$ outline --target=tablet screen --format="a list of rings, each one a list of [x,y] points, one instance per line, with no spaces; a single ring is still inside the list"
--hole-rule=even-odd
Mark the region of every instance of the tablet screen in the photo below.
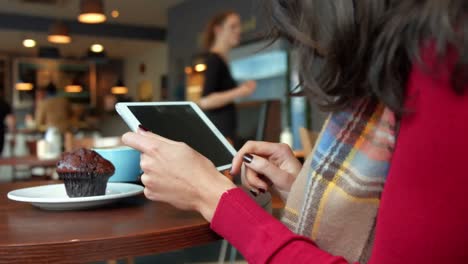
[[[212,161],[216,167],[227,165],[232,163],[233,156],[208,126],[190,105],[147,105],[141,106],[129,105],[128,108],[144,127],[161,136],[168,138],[172,140],[184,142]]]

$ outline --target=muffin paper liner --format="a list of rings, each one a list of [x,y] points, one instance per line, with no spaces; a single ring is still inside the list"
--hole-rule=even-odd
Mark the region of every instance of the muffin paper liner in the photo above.
[[[90,173],[58,173],[60,178],[65,181],[64,182],[67,194],[70,197],[85,197],[92,196],[105,195],[106,192],[107,182],[111,175],[101,175]]]

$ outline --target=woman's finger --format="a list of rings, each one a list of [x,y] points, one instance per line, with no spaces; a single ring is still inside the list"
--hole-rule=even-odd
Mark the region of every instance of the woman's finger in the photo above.
[[[259,192],[259,190],[255,187],[251,185],[247,179],[247,174],[250,173],[255,173],[254,171],[244,166],[242,166],[241,179],[242,185],[247,189],[255,196],[257,196]]]
[[[142,183],[145,187],[150,188],[153,186],[152,183],[151,178],[148,174],[144,173],[143,173],[140,178],[140,179]]]
[[[261,174],[258,174],[258,178],[263,181],[269,186],[270,186],[270,187],[274,185],[274,183],[267,177]]]
[[[244,159],[247,161],[244,164],[249,168],[253,170],[258,174],[262,175],[270,180],[274,183],[281,182],[288,178],[288,174],[284,171],[279,168],[268,160],[260,156],[256,155],[250,155],[249,158]],[[265,183],[267,186],[269,184]],[[264,182],[266,181],[261,181]]]
[[[281,145],[277,143],[266,142],[258,141],[248,141],[237,153],[233,159],[232,163],[231,174],[236,175],[240,173],[240,169],[243,162],[243,156],[246,154],[254,154],[264,156],[270,156],[277,152]]]
[[[124,144],[141,152],[144,153],[150,152],[151,148],[157,147],[157,144],[152,140],[149,138],[143,135],[137,133],[131,132],[126,132],[122,137],[122,141]]]
[[[264,192],[268,189],[268,187],[267,183],[266,183],[260,179],[258,174],[253,170],[249,168],[246,168],[245,179],[247,183],[250,187],[249,189],[255,188],[257,190],[263,193]]]
[[[150,173],[148,172],[152,171],[152,166],[154,166],[154,162],[153,162],[151,157],[147,154],[144,154],[144,153],[140,155],[140,166],[141,170],[145,173]]]
[[[150,132],[143,132],[139,131],[138,133],[130,132],[125,133],[122,137],[122,142],[126,145],[139,151],[143,153],[151,153],[159,149],[163,150],[167,149],[167,147],[172,141],[162,137],[154,134]]]
[[[155,140],[158,141],[170,144],[176,143],[176,141],[171,140],[167,138],[161,136],[150,131],[145,130],[140,127],[136,132],[136,133],[147,137]]]
[[[145,196],[147,199],[152,200],[152,191],[147,187],[145,187],[143,192]]]
[[[241,169],[240,178],[241,176],[241,182],[244,187],[245,185],[245,187],[250,189],[251,187],[248,183],[246,179],[246,168],[244,164]]]

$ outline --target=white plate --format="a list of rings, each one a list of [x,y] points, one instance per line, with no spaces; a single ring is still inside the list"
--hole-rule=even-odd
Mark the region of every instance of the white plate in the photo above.
[[[111,203],[123,198],[137,195],[143,192],[144,187],[135,184],[123,183],[109,183],[107,185],[106,194],[99,196],[82,197],[70,198],[67,196],[64,184],[57,184],[40,186],[20,189],[15,190],[8,193],[8,198],[12,200],[31,203],[33,205],[46,210],[77,210],[97,207]]]

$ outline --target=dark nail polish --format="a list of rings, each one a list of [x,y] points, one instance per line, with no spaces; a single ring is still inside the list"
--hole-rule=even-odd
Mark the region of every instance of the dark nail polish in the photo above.
[[[264,189],[260,188],[259,190],[263,195],[266,191]]]
[[[255,191],[250,190],[250,193],[255,197],[257,197],[257,193],[253,192]]]
[[[251,163],[254,157],[250,154],[246,154],[243,156],[243,160],[247,163]]]
[[[150,131],[148,129],[144,127],[140,124],[139,127],[140,129],[146,132]]]
[[[267,185],[271,187],[272,185],[273,187],[273,183],[270,179],[263,175],[258,175],[260,179],[266,183],[267,183]]]

